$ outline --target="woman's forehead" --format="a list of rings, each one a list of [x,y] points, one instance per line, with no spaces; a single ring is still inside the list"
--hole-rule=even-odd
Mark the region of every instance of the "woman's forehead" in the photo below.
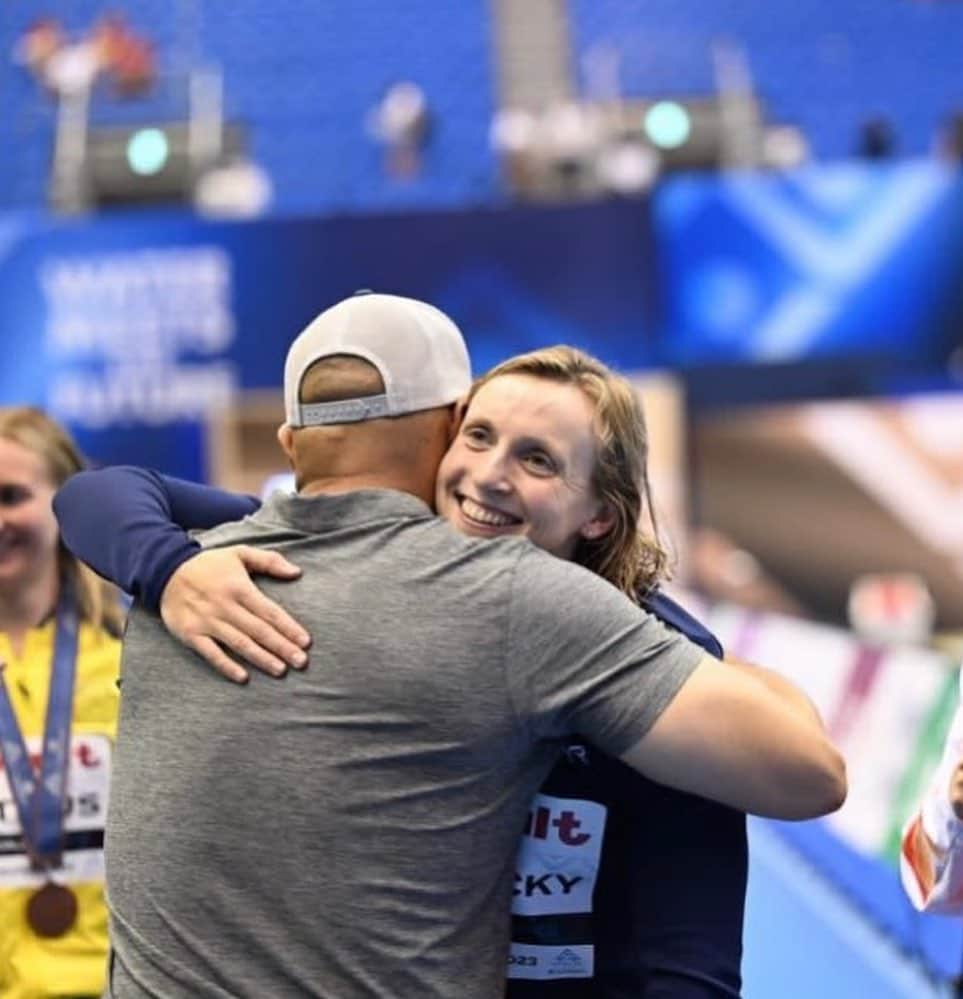
[[[583,399],[588,400],[580,388],[573,384],[535,375],[520,373],[508,373],[498,376],[483,384],[476,393],[472,401],[482,401],[486,405],[509,403],[543,404],[549,402],[555,403]]]
[[[513,426],[529,432],[568,437],[592,436],[594,423],[594,407],[590,400],[577,386],[531,375],[513,374],[499,376],[486,383],[477,391],[468,409],[467,418],[485,418],[502,421],[510,421]]]
[[[41,456],[24,446],[7,438],[0,436],[0,481],[9,484],[13,483],[30,484],[47,478],[45,464]]]

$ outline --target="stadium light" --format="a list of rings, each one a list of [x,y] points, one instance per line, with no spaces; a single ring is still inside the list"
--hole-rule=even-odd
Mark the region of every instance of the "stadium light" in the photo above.
[[[141,176],[151,176],[162,172],[169,158],[170,146],[166,134],[160,128],[143,128],[134,132],[128,139],[126,151],[127,162],[132,172]]]
[[[661,101],[654,104],[646,110],[643,120],[643,128],[646,136],[653,145],[661,149],[678,149],[686,143],[691,135],[692,125],[690,114],[683,105],[674,101]]]

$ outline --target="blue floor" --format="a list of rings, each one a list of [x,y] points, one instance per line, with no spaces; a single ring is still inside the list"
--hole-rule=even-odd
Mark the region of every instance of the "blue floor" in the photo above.
[[[762,821],[750,822],[751,863],[746,922],[744,972],[744,999],[934,999],[945,999],[953,993],[935,985],[917,963],[907,959],[838,892]]]

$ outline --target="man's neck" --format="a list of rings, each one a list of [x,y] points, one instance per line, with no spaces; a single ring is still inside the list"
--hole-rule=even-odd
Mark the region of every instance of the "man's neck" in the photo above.
[[[54,610],[59,592],[59,574],[56,558],[32,580],[6,583],[0,586],[0,630],[8,635],[15,652],[19,654],[22,650],[26,633],[44,621]]]
[[[434,485],[417,481],[412,477],[388,473],[382,474],[365,472],[357,474],[315,478],[301,486],[298,491],[301,496],[332,494],[341,494],[366,489],[386,489],[410,494],[421,500],[433,508],[434,498]]]

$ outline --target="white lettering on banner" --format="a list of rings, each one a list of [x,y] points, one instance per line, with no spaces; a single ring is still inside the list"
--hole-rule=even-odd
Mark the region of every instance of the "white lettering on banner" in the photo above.
[[[507,967],[507,977],[511,979],[521,979],[532,980],[536,979],[591,978],[594,973],[594,948],[590,945],[562,945],[550,946],[521,944],[513,942],[510,949]]]
[[[71,757],[64,803],[64,833],[101,832],[104,828],[109,798],[109,780],[112,745],[108,736],[91,734],[74,734],[71,738]],[[70,883],[103,879],[103,851],[98,847],[65,852],[63,869],[57,873],[57,880]],[[24,852],[0,852],[0,888],[38,887],[44,883],[45,875],[31,869],[29,860]],[[6,850],[21,837],[22,828],[5,769],[0,766],[0,842]],[[39,738],[27,739],[28,752],[35,766],[39,762],[43,743]]]
[[[554,914],[590,912],[598,871],[607,810],[596,802],[537,794],[533,800],[517,857],[513,893],[512,912],[518,915],[541,916]]]
[[[93,429],[121,423],[163,424],[180,420],[198,420],[211,411],[228,406],[234,398],[238,381],[235,365],[221,361],[207,364],[185,364],[148,368],[126,365],[109,368],[102,373],[68,371],[53,378],[48,391],[49,406],[62,420]]]
[[[171,359],[184,350],[208,355],[221,352],[233,341],[234,323],[231,311],[231,260],[220,247],[202,247],[150,250],[94,256],[53,259],[45,265],[40,278],[47,306],[46,339],[53,358],[72,357],[103,358],[123,362]]]
[[[75,425],[96,429],[115,424],[161,424],[184,420],[196,421],[233,401],[237,385],[236,366],[222,356],[234,341],[235,323],[232,311],[232,275],[230,258],[221,247],[200,246],[57,258],[47,261],[39,278],[46,304],[45,340],[48,360],[54,371],[48,386],[48,407],[59,417]]]

